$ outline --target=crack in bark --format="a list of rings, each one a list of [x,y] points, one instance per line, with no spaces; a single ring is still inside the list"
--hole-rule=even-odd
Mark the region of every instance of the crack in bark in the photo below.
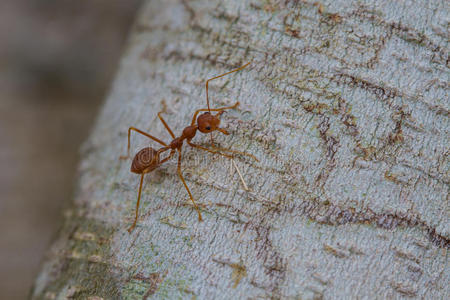
[[[371,11],[363,6],[360,7],[360,8],[353,12],[348,15],[348,17],[356,16],[362,19],[367,19],[374,23],[374,25],[382,26],[391,33],[395,34],[406,41],[409,42],[415,43],[431,51],[433,54],[431,61],[438,59],[437,63],[442,63],[449,67],[449,52],[429,39],[426,35],[420,32],[413,28],[409,27],[397,22],[388,22],[382,18],[377,15],[374,11]]]
[[[250,221],[249,224],[251,229],[255,231],[257,236],[255,245],[256,255],[257,258],[262,260],[262,264],[266,270],[265,273],[269,278],[269,282],[268,286],[263,283],[258,283],[253,279],[252,284],[261,288],[270,293],[272,299],[281,299],[281,293],[280,288],[286,277],[287,263],[280,254],[274,247],[270,238],[270,233],[271,229],[270,225],[264,225],[266,222],[266,218],[273,214],[269,210],[256,224]]]
[[[298,205],[287,205],[283,210],[294,214],[299,213],[321,224],[333,225],[356,224],[370,224],[381,228],[390,230],[400,227],[411,227],[416,226],[422,228],[427,232],[429,240],[436,246],[440,248],[450,248],[450,239],[437,233],[435,228],[429,225],[418,216],[414,216],[397,213],[376,213],[372,210],[368,208],[364,211],[359,212],[352,208],[344,208],[331,204],[320,203],[316,200],[306,201]]]

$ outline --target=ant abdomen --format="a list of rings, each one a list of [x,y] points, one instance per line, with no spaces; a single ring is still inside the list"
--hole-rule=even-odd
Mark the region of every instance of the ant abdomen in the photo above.
[[[146,173],[150,172],[151,171],[159,166],[159,154],[156,150],[151,147],[146,147],[139,151],[135,156],[132,162],[131,168],[131,172],[139,174]]]

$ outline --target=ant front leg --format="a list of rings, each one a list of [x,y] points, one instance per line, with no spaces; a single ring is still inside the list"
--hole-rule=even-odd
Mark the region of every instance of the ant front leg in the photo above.
[[[233,156],[226,154],[220,152],[216,150],[212,150],[207,148],[193,143],[189,141],[187,141],[188,145],[194,148],[200,149],[204,151],[211,152],[209,153],[221,155],[228,158],[232,159],[233,157]]]
[[[260,161],[253,155],[249,153],[244,152],[231,149],[225,148],[214,148],[218,151],[221,151],[233,153],[249,157],[253,159],[258,162]]]
[[[260,161],[253,155],[249,153],[239,151],[231,149],[223,148],[217,148],[215,147],[212,149],[207,148],[193,143],[189,141],[187,141],[188,145],[189,145],[192,147],[200,149],[214,154],[218,154],[228,158],[233,158],[234,156],[228,154],[222,153],[222,151],[227,152],[229,152],[246,156],[251,158],[258,162]]]

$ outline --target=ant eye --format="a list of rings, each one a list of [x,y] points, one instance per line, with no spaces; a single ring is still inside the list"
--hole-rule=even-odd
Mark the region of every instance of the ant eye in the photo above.
[[[211,128],[212,127],[208,126],[204,129],[209,130],[211,130]]]

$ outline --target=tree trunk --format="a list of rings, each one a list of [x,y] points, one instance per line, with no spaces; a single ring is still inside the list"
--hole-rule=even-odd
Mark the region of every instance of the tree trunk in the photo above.
[[[65,212],[65,223],[45,260],[32,294],[33,299],[98,298],[108,299],[177,298],[221,299],[269,298],[280,299],[405,298],[448,299],[450,275],[447,256],[450,235],[448,201],[449,173],[448,30],[446,1],[374,1],[329,1],[321,3],[298,1],[223,1],[153,0],[144,5],[132,33],[116,79],[93,132],[83,148],[78,187],[73,207]],[[254,154],[261,161],[238,155],[234,160],[250,190],[245,190],[231,160],[184,145],[183,173],[205,220],[201,223],[177,174],[176,158],[145,177],[138,225],[130,235],[127,231],[133,220],[140,175],[130,173],[130,162],[117,159],[126,152],[127,127],[136,126],[169,143],[171,138],[157,117],[160,110],[177,136],[189,124],[195,110],[206,106],[204,84],[207,79],[251,61],[246,69],[211,82],[210,99],[212,107],[228,106],[240,100],[241,106],[222,115],[223,125],[231,135],[214,134],[215,142],[221,146]],[[142,136],[132,134],[132,154],[149,145],[158,149],[158,144]],[[209,137],[199,133],[193,141],[209,146]]]

